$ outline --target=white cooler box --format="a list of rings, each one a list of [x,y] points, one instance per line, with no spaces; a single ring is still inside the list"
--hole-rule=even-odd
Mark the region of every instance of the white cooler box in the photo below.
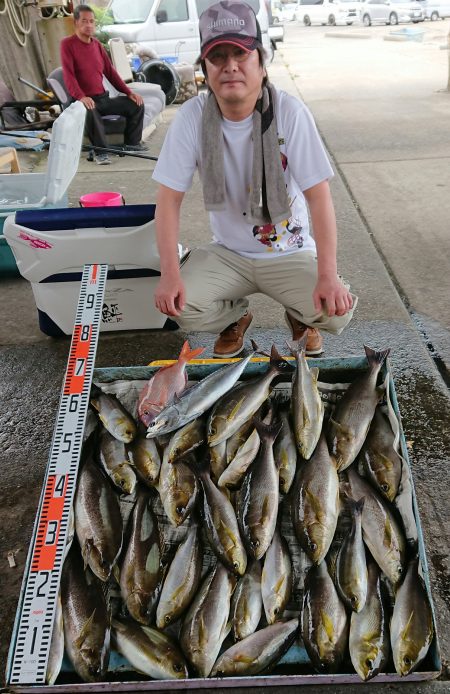
[[[101,331],[148,329],[176,329],[177,325],[154,308],[153,294],[161,273],[154,223],[155,205],[128,205],[130,206],[24,211],[17,212],[7,218],[4,228],[4,235],[15,257],[20,274],[31,283],[39,316],[40,329],[47,335],[56,336],[72,334],[80,286],[83,264],[97,263],[109,265],[102,315]],[[180,258],[183,250],[179,247]]]
[[[0,174],[0,215],[5,216],[18,209],[34,209],[54,205],[61,201],[77,171],[82,144],[86,110],[81,102],[75,102],[60,115],[53,125],[49,150],[47,170],[45,173],[30,173]]]

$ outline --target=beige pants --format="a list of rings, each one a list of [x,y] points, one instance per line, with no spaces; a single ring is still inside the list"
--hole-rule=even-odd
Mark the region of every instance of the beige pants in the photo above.
[[[293,316],[307,325],[336,334],[341,333],[352,317],[358,299],[353,295],[353,309],[343,316],[328,317],[325,312],[317,313],[314,307],[312,296],[317,279],[317,261],[315,252],[309,251],[263,259],[248,259],[217,244],[209,244],[193,250],[183,265],[181,271],[186,290],[186,305],[184,311],[176,320],[180,327],[188,332],[199,331],[218,333],[230,324],[240,319],[250,305],[246,297],[259,292],[265,294],[281,304]]]

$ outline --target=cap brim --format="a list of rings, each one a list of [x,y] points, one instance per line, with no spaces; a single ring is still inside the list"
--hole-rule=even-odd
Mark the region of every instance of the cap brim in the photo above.
[[[206,58],[211,49],[220,44],[227,44],[236,46],[244,50],[249,53],[261,46],[260,42],[256,38],[246,37],[239,38],[233,37],[220,37],[209,42],[202,50],[200,56],[202,60]]]

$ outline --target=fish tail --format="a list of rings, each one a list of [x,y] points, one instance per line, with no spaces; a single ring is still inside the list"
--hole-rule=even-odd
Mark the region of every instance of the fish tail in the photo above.
[[[346,505],[349,509],[353,517],[357,518],[357,516],[361,515],[364,505],[365,501],[365,497],[361,497],[358,501],[347,495],[346,494],[345,501]]]
[[[210,476],[210,457],[206,446],[200,446],[193,454],[186,456],[183,461],[192,471],[198,478]],[[177,461],[172,464],[176,465]]]
[[[98,395],[101,395],[103,391],[101,389],[98,385],[93,382],[92,381],[91,388],[91,395],[95,397],[98,397]]]
[[[272,395],[271,400],[275,406],[276,410],[285,410],[283,411],[289,410],[291,406],[291,402],[289,398],[285,394],[281,393],[276,393]]]
[[[268,356],[265,352],[261,351],[257,343],[252,339],[250,339],[250,340],[252,347],[253,352],[261,354],[265,356]]]
[[[286,344],[292,356],[296,358],[302,353],[304,354],[306,351],[306,345],[308,336],[308,332],[306,330],[305,333],[297,342],[290,342],[286,340]]]
[[[344,504],[350,501],[355,502],[355,500],[352,495],[352,491],[351,484],[348,478],[349,477],[344,474],[343,478],[340,481],[340,495],[342,500]]]
[[[275,345],[272,345],[270,357],[270,367],[281,373],[288,371],[293,371],[294,367],[280,355]]]
[[[381,367],[390,352],[390,347],[384,350],[378,351],[365,345],[364,344],[364,348],[369,365],[370,366],[379,366]]]
[[[196,357],[200,355],[204,352],[205,348],[203,347],[191,349],[188,340],[186,340],[183,345],[179,357],[179,361],[187,362]]]
[[[282,421],[278,420],[271,424],[266,424],[262,421],[254,417],[253,419],[253,423],[258,433],[262,439],[273,442],[277,437],[281,430],[282,426]]]

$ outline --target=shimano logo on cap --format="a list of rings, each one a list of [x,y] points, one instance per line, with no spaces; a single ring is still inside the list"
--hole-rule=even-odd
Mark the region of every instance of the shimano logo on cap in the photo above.
[[[243,19],[233,18],[226,18],[211,22],[206,28],[211,29],[226,27],[224,28],[236,28],[240,29],[245,26],[245,22]]]

